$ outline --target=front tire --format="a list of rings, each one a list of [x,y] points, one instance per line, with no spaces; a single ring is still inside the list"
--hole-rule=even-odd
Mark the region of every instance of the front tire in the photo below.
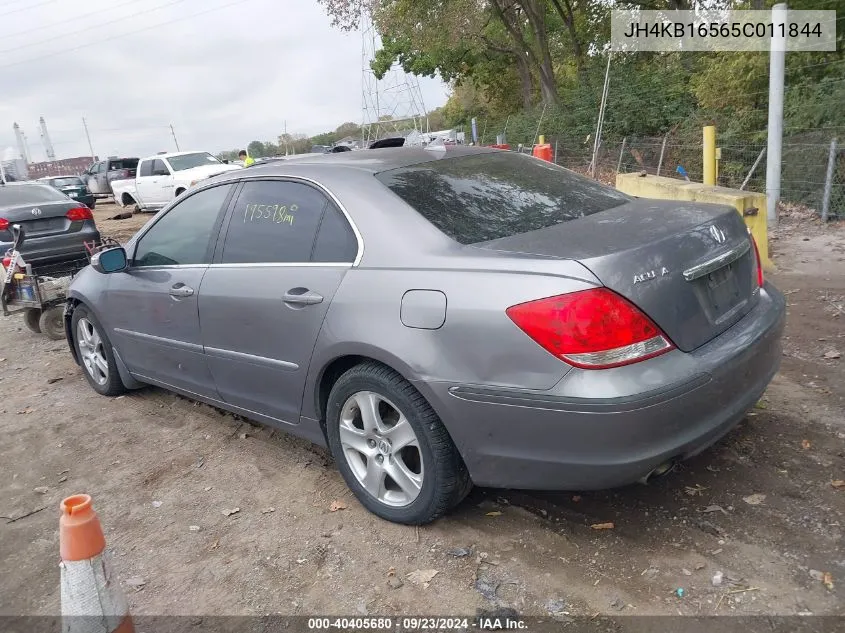
[[[468,472],[446,429],[437,415],[425,399],[411,384],[390,368],[370,361],[354,367],[338,378],[330,393],[326,416],[328,444],[340,471],[350,489],[368,510],[380,517],[393,522],[415,525],[431,522],[449,510],[463,499],[471,488]]]
[[[120,378],[110,343],[102,327],[94,316],[85,305],[81,304],[74,309],[71,322],[72,328],[73,342],[85,376],[92,388],[98,393],[105,396],[116,396],[124,393],[126,389]]]

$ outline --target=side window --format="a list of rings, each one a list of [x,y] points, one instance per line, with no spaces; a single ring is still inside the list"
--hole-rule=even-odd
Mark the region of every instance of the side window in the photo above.
[[[148,177],[152,175],[152,165],[153,161],[149,160],[141,162],[139,166],[138,173],[138,177]]]
[[[170,172],[163,160],[155,159],[152,163],[152,176],[165,176],[170,175]]]
[[[358,249],[357,239],[351,227],[342,212],[330,203],[325,212],[317,237],[312,258],[313,262],[332,263],[350,263],[354,262]]]
[[[103,172],[104,170],[104,165],[101,161],[101,163],[97,163],[92,169],[92,173],[94,173],[98,174]]]
[[[222,206],[233,185],[225,184],[193,194],[171,208],[140,240],[136,248],[132,264],[137,267],[176,265],[205,264],[210,262],[209,241],[216,236],[215,230]]]
[[[305,184],[282,181],[252,181],[245,183],[232,212],[222,253],[222,263],[302,263],[310,261],[316,233],[328,200],[319,190]]]

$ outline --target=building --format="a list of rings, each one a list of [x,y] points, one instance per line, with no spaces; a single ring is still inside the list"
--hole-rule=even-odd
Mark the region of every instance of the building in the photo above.
[[[96,157],[92,160],[90,156],[35,163],[28,164],[29,178],[36,179],[48,176],[78,175],[85,171],[92,163],[98,160]]]
[[[25,161],[21,159],[15,150],[11,147],[0,152],[0,165],[2,165],[2,173],[5,180],[10,182],[26,180],[28,177],[27,165]]]

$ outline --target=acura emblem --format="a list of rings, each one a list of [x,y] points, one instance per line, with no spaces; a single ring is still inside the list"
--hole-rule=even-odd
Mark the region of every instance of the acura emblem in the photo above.
[[[41,215],[42,212],[40,208],[33,208],[31,211],[32,215],[37,216]]]
[[[726,238],[725,234],[722,229],[715,225],[711,225],[709,229],[710,234],[716,242],[720,244],[725,242]]]

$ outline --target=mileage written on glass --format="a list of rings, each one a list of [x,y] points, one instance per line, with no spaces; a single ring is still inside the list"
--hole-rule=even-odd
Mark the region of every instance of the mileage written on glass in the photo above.
[[[287,205],[279,204],[256,204],[246,204],[243,219],[244,223],[255,221],[266,221],[278,224],[288,224],[293,226],[295,217],[294,215],[298,208],[296,204]]]

